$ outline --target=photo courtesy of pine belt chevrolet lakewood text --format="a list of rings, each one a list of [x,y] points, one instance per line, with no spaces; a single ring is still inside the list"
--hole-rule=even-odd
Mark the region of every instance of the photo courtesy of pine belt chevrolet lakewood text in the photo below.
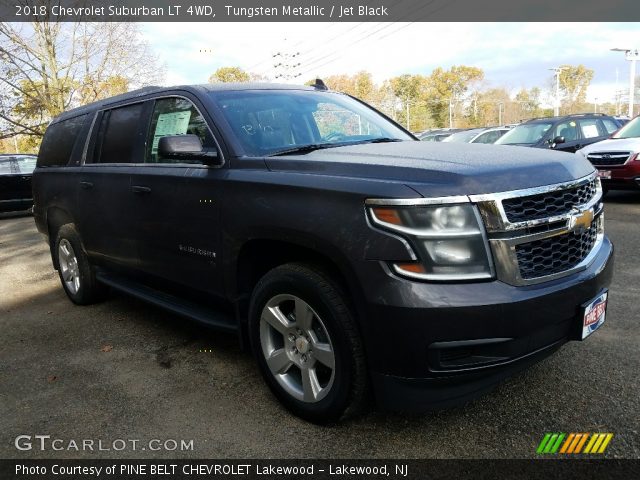
[[[309,87],[267,84],[224,84],[166,88],[150,87],[65,112],[51,122],[45,134],[32,178],[34,215],[38,230],[46,236],[63,287],[71,301],[82,306],[104,299],[108,289],[116,289],[210,326],[237,334],[242,345],[250,346],[268,386],[283,405],[298,416],[317,423],[332,422],[360,411],[372,396],[383,408],[420,411],[461,404],[490,389],[503,379],[550,354],[570,340],[583,340],[603,324],[613,269],[613,246],[604,232],[602,189],[596,170],[584,155],[518,146],[422,142],[388,117],[353,97],[328,90],[321,80]]]

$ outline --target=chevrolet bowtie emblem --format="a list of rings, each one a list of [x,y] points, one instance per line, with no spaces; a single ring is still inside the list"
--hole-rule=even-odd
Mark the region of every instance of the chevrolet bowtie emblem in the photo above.
[[[581,231],[590,228],[594,218],[594,212],[592,208],[583,211],[573,208],[570,214],[568,222],[568,229],[571,231]]]

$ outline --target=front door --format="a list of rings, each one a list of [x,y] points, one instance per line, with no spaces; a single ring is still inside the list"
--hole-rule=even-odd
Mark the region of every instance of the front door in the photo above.
[[[145,163],[132,174],[131,187],[137,191],[134,206],[140,270],[170,287],[177,286],[203,292],[222,294],[222,280],[220,272],[220,258],[221,230],[219,221],[221,183],[227,170],[208,166],[199,161],[187,163],[161,157],[158,153],[158,143],[161,136],[191,134],[199,136],[205,150],[217,150],[217,146],[201,110],[192,100],[181,96],[172,96],[155,100],[149,124],[144,155]]]
[[[568,120],[558,124],[553,128],[551,129],[549,137],[547,137],[550,142],[557,137],[563,137],[565,142],[556,144],[552,149],[559,151],[574,152],[582,147],[582,140],[576,120]]]

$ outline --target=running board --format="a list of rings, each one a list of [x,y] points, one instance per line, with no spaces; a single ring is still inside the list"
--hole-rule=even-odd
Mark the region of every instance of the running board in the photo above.
[[[231,315],[215,309],[206,307],[173,295],[157,290],[115,274],[109,273],[102,271],[96,271],[96,278],[97,280],[119,291],[170,311],[176,314],[196,321],[210,327],[229,332],[238,332],[238,327],[236,319]]]

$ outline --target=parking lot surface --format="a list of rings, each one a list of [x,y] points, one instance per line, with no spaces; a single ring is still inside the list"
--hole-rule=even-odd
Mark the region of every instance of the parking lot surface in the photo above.
[[[616,245],[616,264],[606,324],[587,341],[569,343],[553,356],[501,384],[495,391],[463,407],[422,415],[392,414],[374,410],[358,418],[330,427],[314,426],[288,414],[270,394],[249,354],[241,351],[234,336],[210,331],[124,295],[114,294],[105,302],[88,307],[74,306],[66,297],[51,264],[48,248],[29,215],[0,218],[0,458],[474,458],[535,458],[535,450],[545,432],[614,432],[614,437],[605,455],[609,458],[640,458],[640,357],[638,350],[640,331],[640,192],[611,192],[606,199],[606,229]],[[50,435],[63,450],[53,450],[48,442],[43,452],[34,440],[31,450],[17,450],[13,442],[18,435]],[[94,439],[94,449],[74,450],[72,441],[79,443]],[[190,450],[180,450],[180,441],[193,442]],[[165,444],[168,450],[151,450]]]

